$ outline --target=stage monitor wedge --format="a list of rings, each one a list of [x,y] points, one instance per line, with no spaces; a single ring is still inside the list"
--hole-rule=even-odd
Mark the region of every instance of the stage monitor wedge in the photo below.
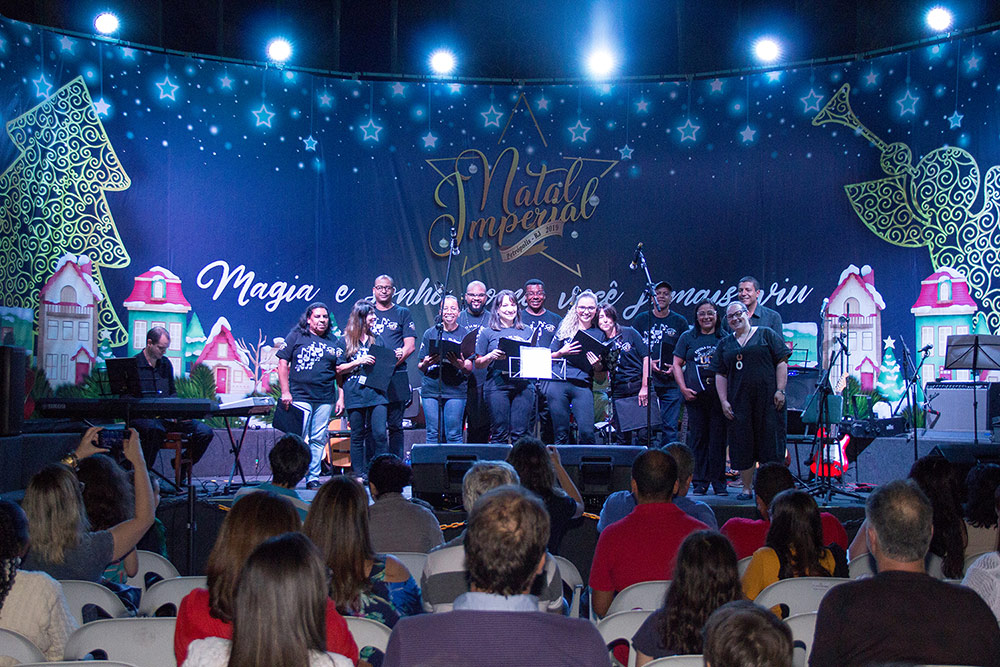
[[[413,497],[426,501],[439,509],[462,509],[462,481],[467,470],[478,461],[504,461],[512,446],[504,444],[470,444],[414,444],[410,450],[410,460],[413,473],[412,492]]]

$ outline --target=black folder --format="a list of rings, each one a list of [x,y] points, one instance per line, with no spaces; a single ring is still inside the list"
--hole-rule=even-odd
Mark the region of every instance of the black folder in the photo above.
[[[375,357],[375,363],[370,367],[365,366],[365,372],[359,380],[359,384],[373,388],[380,392],[386,392],[395,370],[397,359],[394,350],[382,346],[374,345],[369,348],[369,353]]]
[[[287,411],[279,402],[275,407],[273,415],[272,426],[276,429],[288,434],[293,434],[302,437],[303,433],[305,417],[305,412],[300,408],[293,404],[289,405]]]

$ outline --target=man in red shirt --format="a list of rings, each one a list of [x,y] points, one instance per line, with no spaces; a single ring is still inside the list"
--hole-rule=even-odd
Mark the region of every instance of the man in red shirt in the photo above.
[[[758,549],[764,546],[767,533],[770,525],[768,508],[772,499],[780,492],[795,487],[795,480],[786,466],[779,462],[770,462],[762,465],[757,469],[754,481],[754,493],[758,511],[762,518],[758,520],[735,517],[726,521],[720,530],[731,542],[739,559],[751,556]],[[824,545],[835,543],[846,550],[848,543],[847,533],[840,521],[830,513],[821,512]]]
[[[631,489],[637,500],[637,506],[624,518],[610,525],[601,533],[596,547],[589,580],[592,591],[591,603],[598,616],[606,613],[616,593],[633,584],[646,581],[671,579],[676,555],[680,545],[690,533],[709,528],[704,523],[693,518],[674,505],[671,500],[677,490],[678,478],[677,464],[673,458],[662,450],[650,449],[639,455],[632,464]]]

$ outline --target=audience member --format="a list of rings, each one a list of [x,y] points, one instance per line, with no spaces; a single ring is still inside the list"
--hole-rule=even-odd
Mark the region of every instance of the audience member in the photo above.
[[[554,445],[546,446],[538,439],[531,436],[524,436],[517,441],[509,452],[507,460],[517,472],[522,486],[540,497],[545,505],[550,519],[550,536],[547,551],[558,555],[561,542],[572,520],[582,516],[584,509],[582,496],[562,465],[558,450]]]
[[[96,582],[101,578],[107,566],[127,555],[152,525],[154,513],[150,483],[138,433],[131,428],[123,442],[124,456],[135,468],[135,495],[134,516],[104,530],[92,531],[84,506],[79,481],[69,466],[61,464],[48,464],[31,478],[24,499],[24,510],[28,517],[31,548],[24,562],[25,569],[45,571],[55,579],[78,579]],[[80,460],[103,451],[96,446],[100,427],[87,430],[75,451],[63,460],[75,468]]]
[[[648,617],[631,640],[637,653],[637,667],[641,666],[654,659],[674,655],[703,653],[703,627],[711,613],[723,604],[744,598],[739,577],[735,552],[727,539],[716,531],[698,531],[689,535],[680,546],[671,584],[667,591],[662,607]]]
[[[994,544],[994,549],[977,558],[967,569],[962,584],[977,592],[983,600],[987,603],[1000,623],[1000,537]],[[994,506],[996,511],[1000,512],[1000,485],[994,492]]]
[[[793,655],[793,640],[790,628],[765,609],[748,601],[735,601],[722,606],[710,616],[705,627],[704,659],[706,667],[791,667]]]
[[[691,449],[680,442],[673,442],[662,449],[674,457],[678,467],[678,490],[672,502],[687,514],[704,523],[713,530],[718,530],[717,518],[709,504],[686,497],[693,481],[694,459]],[[598,532],[602,532],[604,528],[628,515],[637,505],[634,494],[629,490],[615,491],[607,497],[601,511],[597,527]]]
[[[932,503],[913,480],[897,480],[878,487],[867,499],[865,538],[878,566],[878,573],[872,577],[840,584],[827,593],[819,608],[810,660],[811,667],[853,667],[893,661],[922,664],[1000,665],[1000,629],[987,604],[973,590],[934,579],[925,573],[924,560],[931,542],[933,529]]]
[[[624,518],[610,525],[601,533],[596,546],[589,581],[592,591],[591,601],[594,611],[599,615],[605,615],[616,593],[628,586],[643,581],[671,579],[676,555],[680,544],[689,533],[708,528],[706,524],[689,516],[670,501],[678,491],[678,467],[673,457],[661,450],[651,449],[639,455],[632,464],[631,489],[637,500],[637,506]]]
[[[998,540],[998,517],[994,498],[996,490],[1000,487],[1000,465],[993,463],[980,463],[973,467],[966,476],[967,498],[963,514],[968,540],[964,554],[966,558],[970,556],[994,550]]]
[[[742,577],[743,590],[748,599],[754,600],[763,589],[781,579],[809,576],[848,576],[846,554],[842,548],[836,545],[832,549],[823,546],[821,521],[817,504],[812,496],[801,490],[791,489],[779,493],[772,502],[769,511],[771,521],[766,538],[766,545],[755,552]]]
[[[155,517],[152,525],[136,545],[136,549],[148,551],[159,554],[166,558],[168,557],[166,527],[160,517]],[[159,507],[161,497],[159,480],[154,476],[149,477],[152,493],[152,503],[154,508]],[[135,484],[134,469],[128,473],[133,490]]]
[[[265,491],[288,497],[299,513],[301,521],[305,520],[310,504],[302,499],[295,489],[308,472],[312,457],[311,449],[299,435],[287,434],[276,442],[268,454],[268,459],[272,473],[272,481],[259,484],[255,486],[244,486],[236,494],[235,498],[238,499],[250,493]]]
[[[174,639],[175,656],[178,664],[184,664],[191,642],[210,637],[232,639],[233,626],[240,573],[248,557],[258,545],[271,538],[287,532],[298,531],[301,525],[296,509],[288,498],[267,492],[248,494],[236,502],[223,521],[206,566],[207,588],[198,588],[183,598],[178,611]],[[358,658],[357,647],[333,601],[328,599],[326,603],[326,649],[345,655],[356,662]]]
[[[42,651],[47,661],[62,660],[67,637],[78,627],[68,607],[61,585],[46,573],[18,569],[29,545],[28,519],[18,505],[7,500],[0,500],[0,628],[16,632],[26,637]],[[14,664],[0,656],[0,665]]]
[[[758,549],[764,546],[770,523],[768,508],[776,495],[782,491],[795,488],[795,480],[788,468],[781,462],[770,462],[760,465],[756,470],[753,487],[757,509],[762,519],[757,520],[738,517],[731,518],[724,523],[720,532],[730,540],[739,559],[751,556]],[[826,545],[836,544],[845,550],[848,546],[848,536],[843,524],[834,516],[827,512],[820,512],[823,535],[822,543]]]
[[[409,465],[393,454],[383,454],[374,458],[369,467],[368,484],[374,502],[368,508],[372,547],[377,552],[385,553],[416,552],[425,553],[444,543],[443,533],[437,518],[428,504],[416,499],[407,500],[402,494],[404,488],[412,483],[412,471]],[[416,577],[421,573],[413,573]]]
[[[331,665],[335,667],[350,667],[353,663],[349,658],[326,650],[326,569],[315,546],[302,533],[288,533],[264,542],[253,551],[242,569],[237,583],[232,628],[232,640],[215,637],[195,640],[190,648],[183,667],[226,667],[233,664],[242,667],[303,666],[316,667]]]
[[[429,553],[421,579],[424,610],[430,612],[450,611],[455,600],[461,595],[469,591],[465,560],[465,530],[461,534]],[[497,461],[478,461],[468,470],[463,479],[463,505],[467,514],[471,512],[476,501],[485,493],[501,486],[520,484],[519,475],[509,463]],[[539,609],[561,613],[563,609],[563,594],[561,577],[554,559],[546,553],[544,572],[534,582],[531,593],[537,597]]]
[[[539,612],[537,599],[529,593],[534,579],[545,569],[549,522],[544,505],[528,491],[517,487],[504,487],[487,493],[478,500],[469,516],[464,544],[471,590],[455,600],[454,611],[402,619],[393,630],[386,653],[386,667],[409,665],[478,665],[482,667],[517,665],[538,665],[576,667],[580,665],[610,665],[604,640],[589,621]]]
[[[113,458],[104,454],[96,454],[81,460],[77,469],[77,477],[81,485],[82,498],[85,511],[93,531],[108,530],[114,526],[131,518],[134,506],[134,490],[128,474]],[[134,547],[126,556],[109,564],[103,574],[103,578],[116,583],[125,583],[128,577],[137,575],[138,569],[138,557]]]

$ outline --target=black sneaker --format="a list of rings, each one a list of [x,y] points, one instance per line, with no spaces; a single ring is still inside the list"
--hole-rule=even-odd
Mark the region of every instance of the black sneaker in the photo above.
[[[320,488],[322,484],[319,480],[311,480],[306,483],[306,490],[315,490]]]
[[[708,488],[699,486],[693,489],[693,494],[697,496],[704,496],[708,494]]]

